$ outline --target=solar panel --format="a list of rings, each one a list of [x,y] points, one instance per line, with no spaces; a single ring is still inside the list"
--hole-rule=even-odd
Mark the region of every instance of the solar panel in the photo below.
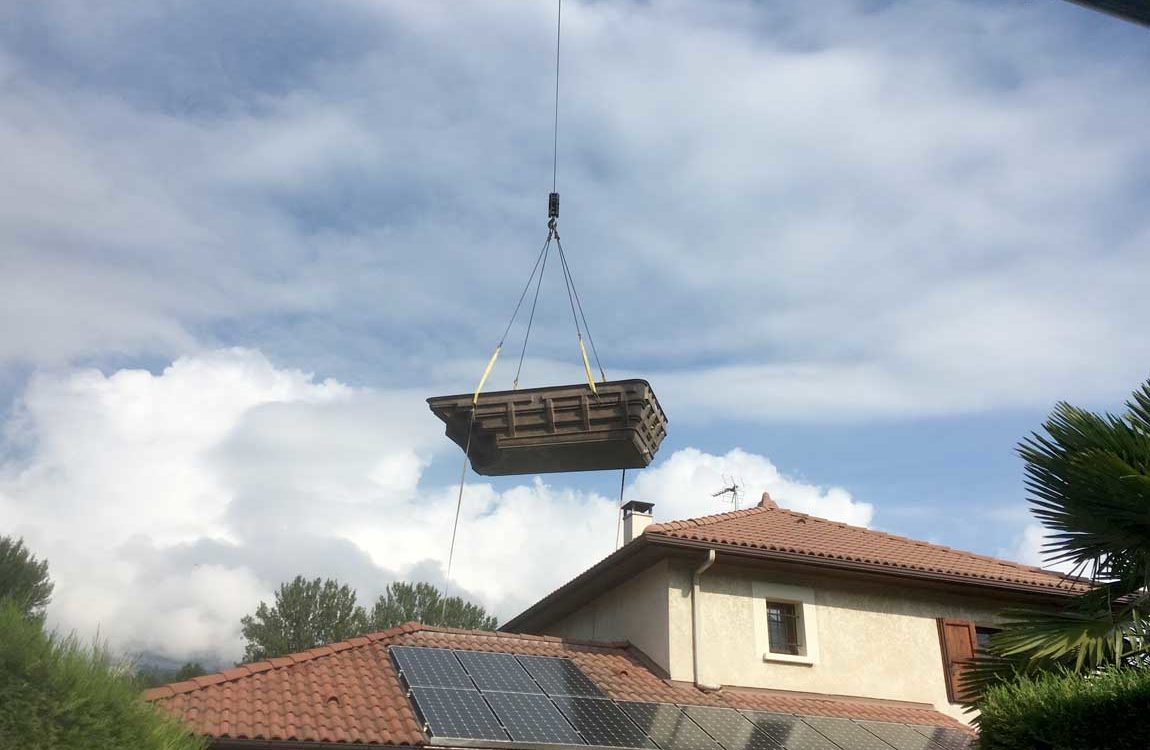
[[[590,745],[633,748],[657,748],[613,701],[593,698],[565,696],[554,696],[553,701]]]
[[[391,646],[389,650],[407,684],[411,686],[452,688],[474,690],[474,685],[452,651],[445,649],[399,646]]]
[[[859,721],[857,723],[898,750],[938,750],[938,746],[925,736],[904,724],[872,721]]]
[[[741,712],[759,728],[787,750],[840,750],[837,746],[806,724],[798,716],[769,712],[743,710]]]
[[[670,704],[664,704],[640,702],[618,702],[617,705],[648,735],[664,750],[721,750],[723,749],[677,706]]]
[[[543,692],[536,683],[527,673],[513,655],[500,653],[461,651],[454,652],[480,690],[542,694]]]
[[[973,747],[974,741],[971,735],[961,730],[949,727],[936,727],[921,725],[908,725],[914,730],[928,737],[935,743],[946,750],[968,750]]]
[[[487,692],[483,695],[513,740],[517,741],[575,745],[586,744],[547,696],[540,694],[496,692]]]
[[[684,706],[683,711],[728,750],[779,750],[782,746],[757,727],[748,719],[733,709],[725,708],[697,706]]]
[[[845,750],[892,750],[891,746],[852,721],[838,718],[805,716],[804,722]]]
[[[577,696],[606,697],[599,689],[570,659],[529,655],[516,655],[518,660],[531,676],[542,688],[546,694],[554,696]]]
[[[475,691],[430,687],[412,687],[411,692],[414,704],[432,736],[438,738],[497,740],[507,741],[510,737],[502,728],[480,693]]]

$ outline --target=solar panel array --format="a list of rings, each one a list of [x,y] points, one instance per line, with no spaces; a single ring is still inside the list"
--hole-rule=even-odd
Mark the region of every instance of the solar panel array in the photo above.
[[[433,744],[490,743],[494,746],[539,745],[656,750],[969,750],[972,738],[957,729],[883,722],[784,714],[719,707],[621,701],[609,699],[570,659],[394,645],[389,650],[410,699]]]

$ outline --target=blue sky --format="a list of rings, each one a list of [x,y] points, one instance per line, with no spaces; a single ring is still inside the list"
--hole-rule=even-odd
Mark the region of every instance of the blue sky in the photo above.
[[[235,658],[239,617],[293,574],[339,576],[369,598],[395,577],[441,581],[460,456],[423,405],[424,397],[473,388],[544,238],[551,163],[554,3],[414,1],[100,3],[48,0],[0,9],[0,241],[0,420],[0,532],[20,533],[51,562],[58,583],[53,622],[169,657]],[[1037,562],[1038,532],[1026,515],[1020,464],[1012,450],[1058,400],[1113,410],[1147,374],[1150,143],[1147,30],[1058,0],[565,2],[559,168],[562,234],[608,375],[650,379],[671,418],[671,432],[654,467],[630,479],[627,495],[652,500],[662,519],[723,510],[709,495],[730,475],[794,508],[977,551]],[[505,618],[611,550],[617,474],[472,480],[455,583]],[[578,383],[582,374],[560,277],[549,267],[522,384]],[[509,386],[515,356],[504,356],[489,387]]]

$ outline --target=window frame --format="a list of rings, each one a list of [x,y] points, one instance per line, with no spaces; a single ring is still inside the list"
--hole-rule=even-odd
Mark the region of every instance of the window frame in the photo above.
[[[802,654],[804,650],[803,636],[800,620],[799,608],[795,603],[772,600],[767,600],[768,649],[771,654],[796,656]],[[786,640],[781,644],[775,644],[775,636],[778,631],[782,631],[781,636]]]
[[[769,662],[813,666],[818,662],[819,654],[817,620],[817,608],[815,604],[815,595],[813,589],[763,581],[752,581],[752,595],[754,610],[755,640],[755,650],[762,662]],[[772,652],[770,646],[770,625],[767,607],[772,604],[788,604],[795,608],[795,632],[799,653],[795,654]]]

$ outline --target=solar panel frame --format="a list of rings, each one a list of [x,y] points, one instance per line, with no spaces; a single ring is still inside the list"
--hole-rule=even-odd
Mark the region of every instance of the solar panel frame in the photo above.
[[[568,658],[518,654],[516,658],[547,695],[604,698],[608,697]]]
[[[825,737],[840,747],[846,750],[893,750],[892,746],[849,719],[819,716],[804,716],[803,721]]]
[[[564,745],[585,745],[585,741],[547,695],[536,693],[490,691],[483,694],[492,710],[510,736],[512,741]]]
[[[429,734],[436,739],[510,741],[510,736],[505,731],[481,694],[476,691],[437,687],[417,686],[410,689],[411,701]]]
[[[795,715],[753,710],[739,710],[742,714],[752,721],[758,728],[787,750],[840,750],[839,746],[832,742],[803,721],[801,717]]]
[[[615,702],[632,721],[664,750],[723,750],[722,746],[693,721],[680,707],[673,704],[628,701]]]
[[[905,724],[900,723],[860,720],[856,723],[898,750],[940,750],[939,746],[924,735]]]
[[[475,690],[475,685],[452,650],[435,648],[403,646],[390,646],[389,652],[402,677],[409,687],[433,687],[466,690]]]
[[[477,687],[484,692],[511,692],[544,695],[544,691],[519,662],[513,654],[477,651],[455,650],[455,654]]]
[[[945,750],[969,750],[974,747],[974,738],[962,730],[951,727],[940,727],[923,725],[907,724],[914,730],[926,736]]]
[[[704,706],[682,706],[685,713],[727,750],[783,750],[781,745],[747,718],[734,709],[728,708]]]
[[[554,703],[589,745],[604,747],[645,748],[658,750],[658,746],[640,729],[613,700],[575,696],[552,696]]]

